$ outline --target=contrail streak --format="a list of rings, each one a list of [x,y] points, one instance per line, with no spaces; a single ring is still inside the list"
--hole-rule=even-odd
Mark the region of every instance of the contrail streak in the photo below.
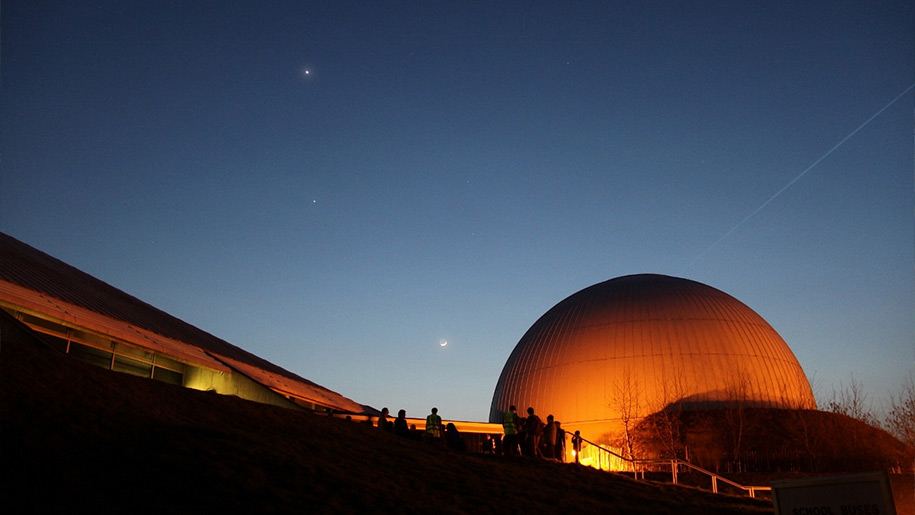
[[[688,266],[691,267],[709,252],[717,246],[746,222],[758,213],[781,194],[789,188],[856,134],[911,90],[915,87],[915,82],[898,95],[841,140],[804,170],[785,185],[743,219],[735,225],[692,261]]]

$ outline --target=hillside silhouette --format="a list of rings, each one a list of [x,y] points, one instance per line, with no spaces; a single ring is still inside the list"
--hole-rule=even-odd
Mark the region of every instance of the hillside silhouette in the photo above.
[[[3,473],[0,507],[24,507],[37,512],[89,509],[114,511],[182,513],[249,510],[266,513],[378,511],[468,513],[504,513],[508,511],[685,514],[771,514],[771,501],[715,494],[693,488],[636,480],[580,466],[529,459],[456,453],[382,433],[363,424],[188,389],[92,367],[35,343],[35,338],[13,338],[6,330],[0,343],[0,449]]]

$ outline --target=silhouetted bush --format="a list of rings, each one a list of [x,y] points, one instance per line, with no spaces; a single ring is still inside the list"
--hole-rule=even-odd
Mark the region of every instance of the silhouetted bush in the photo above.
[[[666,458],[677,457],[716,472],[849,472],[872,470],[912,472],[915,451],[885,431],[842,414],[812,410],[795,410],[756,408],[742,408],[739,415],[726,408],[703,410],[687,410],[676,412],[672,421],[670,411],[651,415],[639,423],[633,431],[637,458]],[[671,449],[670,434],[677,436],[677,448]]]

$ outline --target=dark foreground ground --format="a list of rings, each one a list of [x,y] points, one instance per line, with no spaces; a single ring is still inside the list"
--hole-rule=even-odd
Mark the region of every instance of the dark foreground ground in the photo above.
[[[106,512],[183,512],[250,511],[258,513],[382,511],[466,513],[555,512],[686,514],[736,514],[773,513],[770,501],[711,494],[697,489],[635,480],[573,465],[531,460],[459,454],[400,439],[356,423],[254,403],[210,393],[194,391],[90,367],[50,350],[7,340],[0,342],[0,457],[2,464],[0,511],[20,506],[34,513],[100,509]]]

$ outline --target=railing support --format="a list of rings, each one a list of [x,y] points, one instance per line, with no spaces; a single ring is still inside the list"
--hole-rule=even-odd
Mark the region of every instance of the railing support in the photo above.
[[[729,485],[747,492],[749,496],[755,498],[758,491],[771,491],[771,487],[763,486],[744,486],[703,468],[677,458],[667,459],[648,459],[640,460],[625,457],[608,449],[602,447],[582,437],[577,432],[573,439],[573,446],[577,447],[575,454],[577,464],[581,448],[581,443],[585,442],[597,448],[601,453],[605,452],[609,454],[631,464],[634,478],[638,480],[641,474],[641,480],[645,480],[646,464],[655,464],[670,463],[673,484],[678,484],[678,470],[680,465],[706,475],[711,478],[713,492],[718,494],[718,480],[720,479]],[[598,464],[602,466],[602,453],[598,458]]]

